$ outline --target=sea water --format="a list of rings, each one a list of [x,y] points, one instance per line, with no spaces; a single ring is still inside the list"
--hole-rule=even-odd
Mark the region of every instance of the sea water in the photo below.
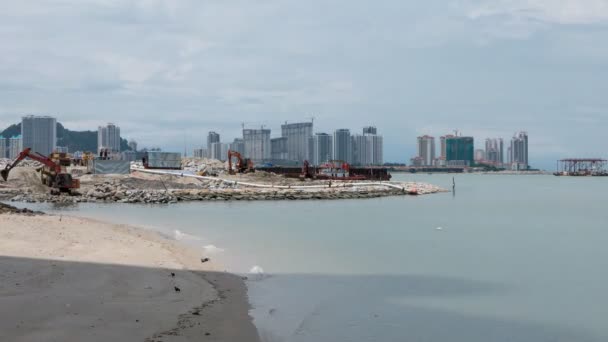
[[[452,189],[453,176],[456,184],[455,192],[418,196],[405,196],[360,200],[242,202],[200,202],[166,205],[83,204],[72,207],[25,204],[30,207],[148,227],[195,246],[205,255],[220,261],[228,271],[248,274],[249,297],[253,307],[251,313],[264,341],[355,341],[495,342],[520,341],[539,342],[608,341],[608,205],[608,178],[585,178],[542,176],[462,174],[454,175],[423,175],[397,174],[394,179],[424,181]]]

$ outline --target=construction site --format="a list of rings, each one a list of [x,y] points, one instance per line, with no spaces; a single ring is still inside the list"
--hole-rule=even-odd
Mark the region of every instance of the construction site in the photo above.
[[[410,182],[391,182],[389,173],[376,169],[365,174],[353,172],[348,165],[328,165],[324,168],[311,169],[307,163],[300,169],[291,169],[287,172],[260,167],[255,169],[252,162],[231,151],[226,162],[202,158],[182,158],[179,153],[156,152],[147,154],[141,161],[131,162],[89,158],[85,160],[74,160],[68,154],[54,153],[47,157],[25,149],[16,160],[0,159],[0,200],[12,201],[67,203],[94,202],[143,203],[174,203],[182,201],[270,200],[327,199],[347,199],[402,195],[420,195],[445,191],[440,188],[429,184]]]
[[[608,176],[608,168],[607,170],[608,160],[597,158],[571,158],[569,159],[562,159],[557,162],[557,170],[553,175],[560,176]]]

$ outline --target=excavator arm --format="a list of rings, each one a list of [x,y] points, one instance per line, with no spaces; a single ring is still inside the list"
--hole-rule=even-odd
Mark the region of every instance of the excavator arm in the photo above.
[[[39,162],[54,170],[57,174],[61,172],[61,167],[55,163],[49,158],[44,156],[37,153],[32,153],[30,148],[25,148],[19,155],[12,163],[7,165],[4,169],[0,171],[0,175],[4,181],[7,181],[8,177],[10,171],[26,158],[30,158],[31,159]]]
[[[234,171],[232,167],[232,158],[236,158],[237,159],[236,168],[239,173],[245,172],[249,171],[253,169],[253,164],[251,160],[249,159],[243,159],[243,158],[239,152],[230,150],[228,152],[228,170],[230,174],[234,174]]]

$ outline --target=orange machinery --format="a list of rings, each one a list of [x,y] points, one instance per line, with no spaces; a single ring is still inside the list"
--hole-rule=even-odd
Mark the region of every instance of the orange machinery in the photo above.
[[[65,167],[70,165],[70,160],[66,154],[58,153],[53,153],[50,158],[38,153],[31,152],[31,148],[25,148],[13,162],[0,171],[0,175],[6,182],[8,178],[9,172],[23,160],[27,158],[40,162],[44,165],[40,171],[42,183],[60,192],[69,192],[80,187],[80,183],[78,179],[73,179],[71,174],[64,171]]]

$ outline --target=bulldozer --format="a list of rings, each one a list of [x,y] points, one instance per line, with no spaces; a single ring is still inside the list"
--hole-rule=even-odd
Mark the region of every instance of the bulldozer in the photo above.
[[[7,165],[4,169],[0,171],[0,175],[4,181],[8,181],[8,177],[11,170],[15,167],[22,161],[27,158],[37,161],[43,164],[43,166],[39,171],[41,175],[41,182],[51,188],[51,193],[56,194],[63,192],[72,192],[73,189],[77,189],[80,187],[80,183],[78,179],[73,179],[71,174],[64,171],[66,166],[70,166],[71,161],[69,157],[66,153],[52,153],[50,157],[47,157],[39,153],[31,151],[31,148],[25,148],[12,163]]]

